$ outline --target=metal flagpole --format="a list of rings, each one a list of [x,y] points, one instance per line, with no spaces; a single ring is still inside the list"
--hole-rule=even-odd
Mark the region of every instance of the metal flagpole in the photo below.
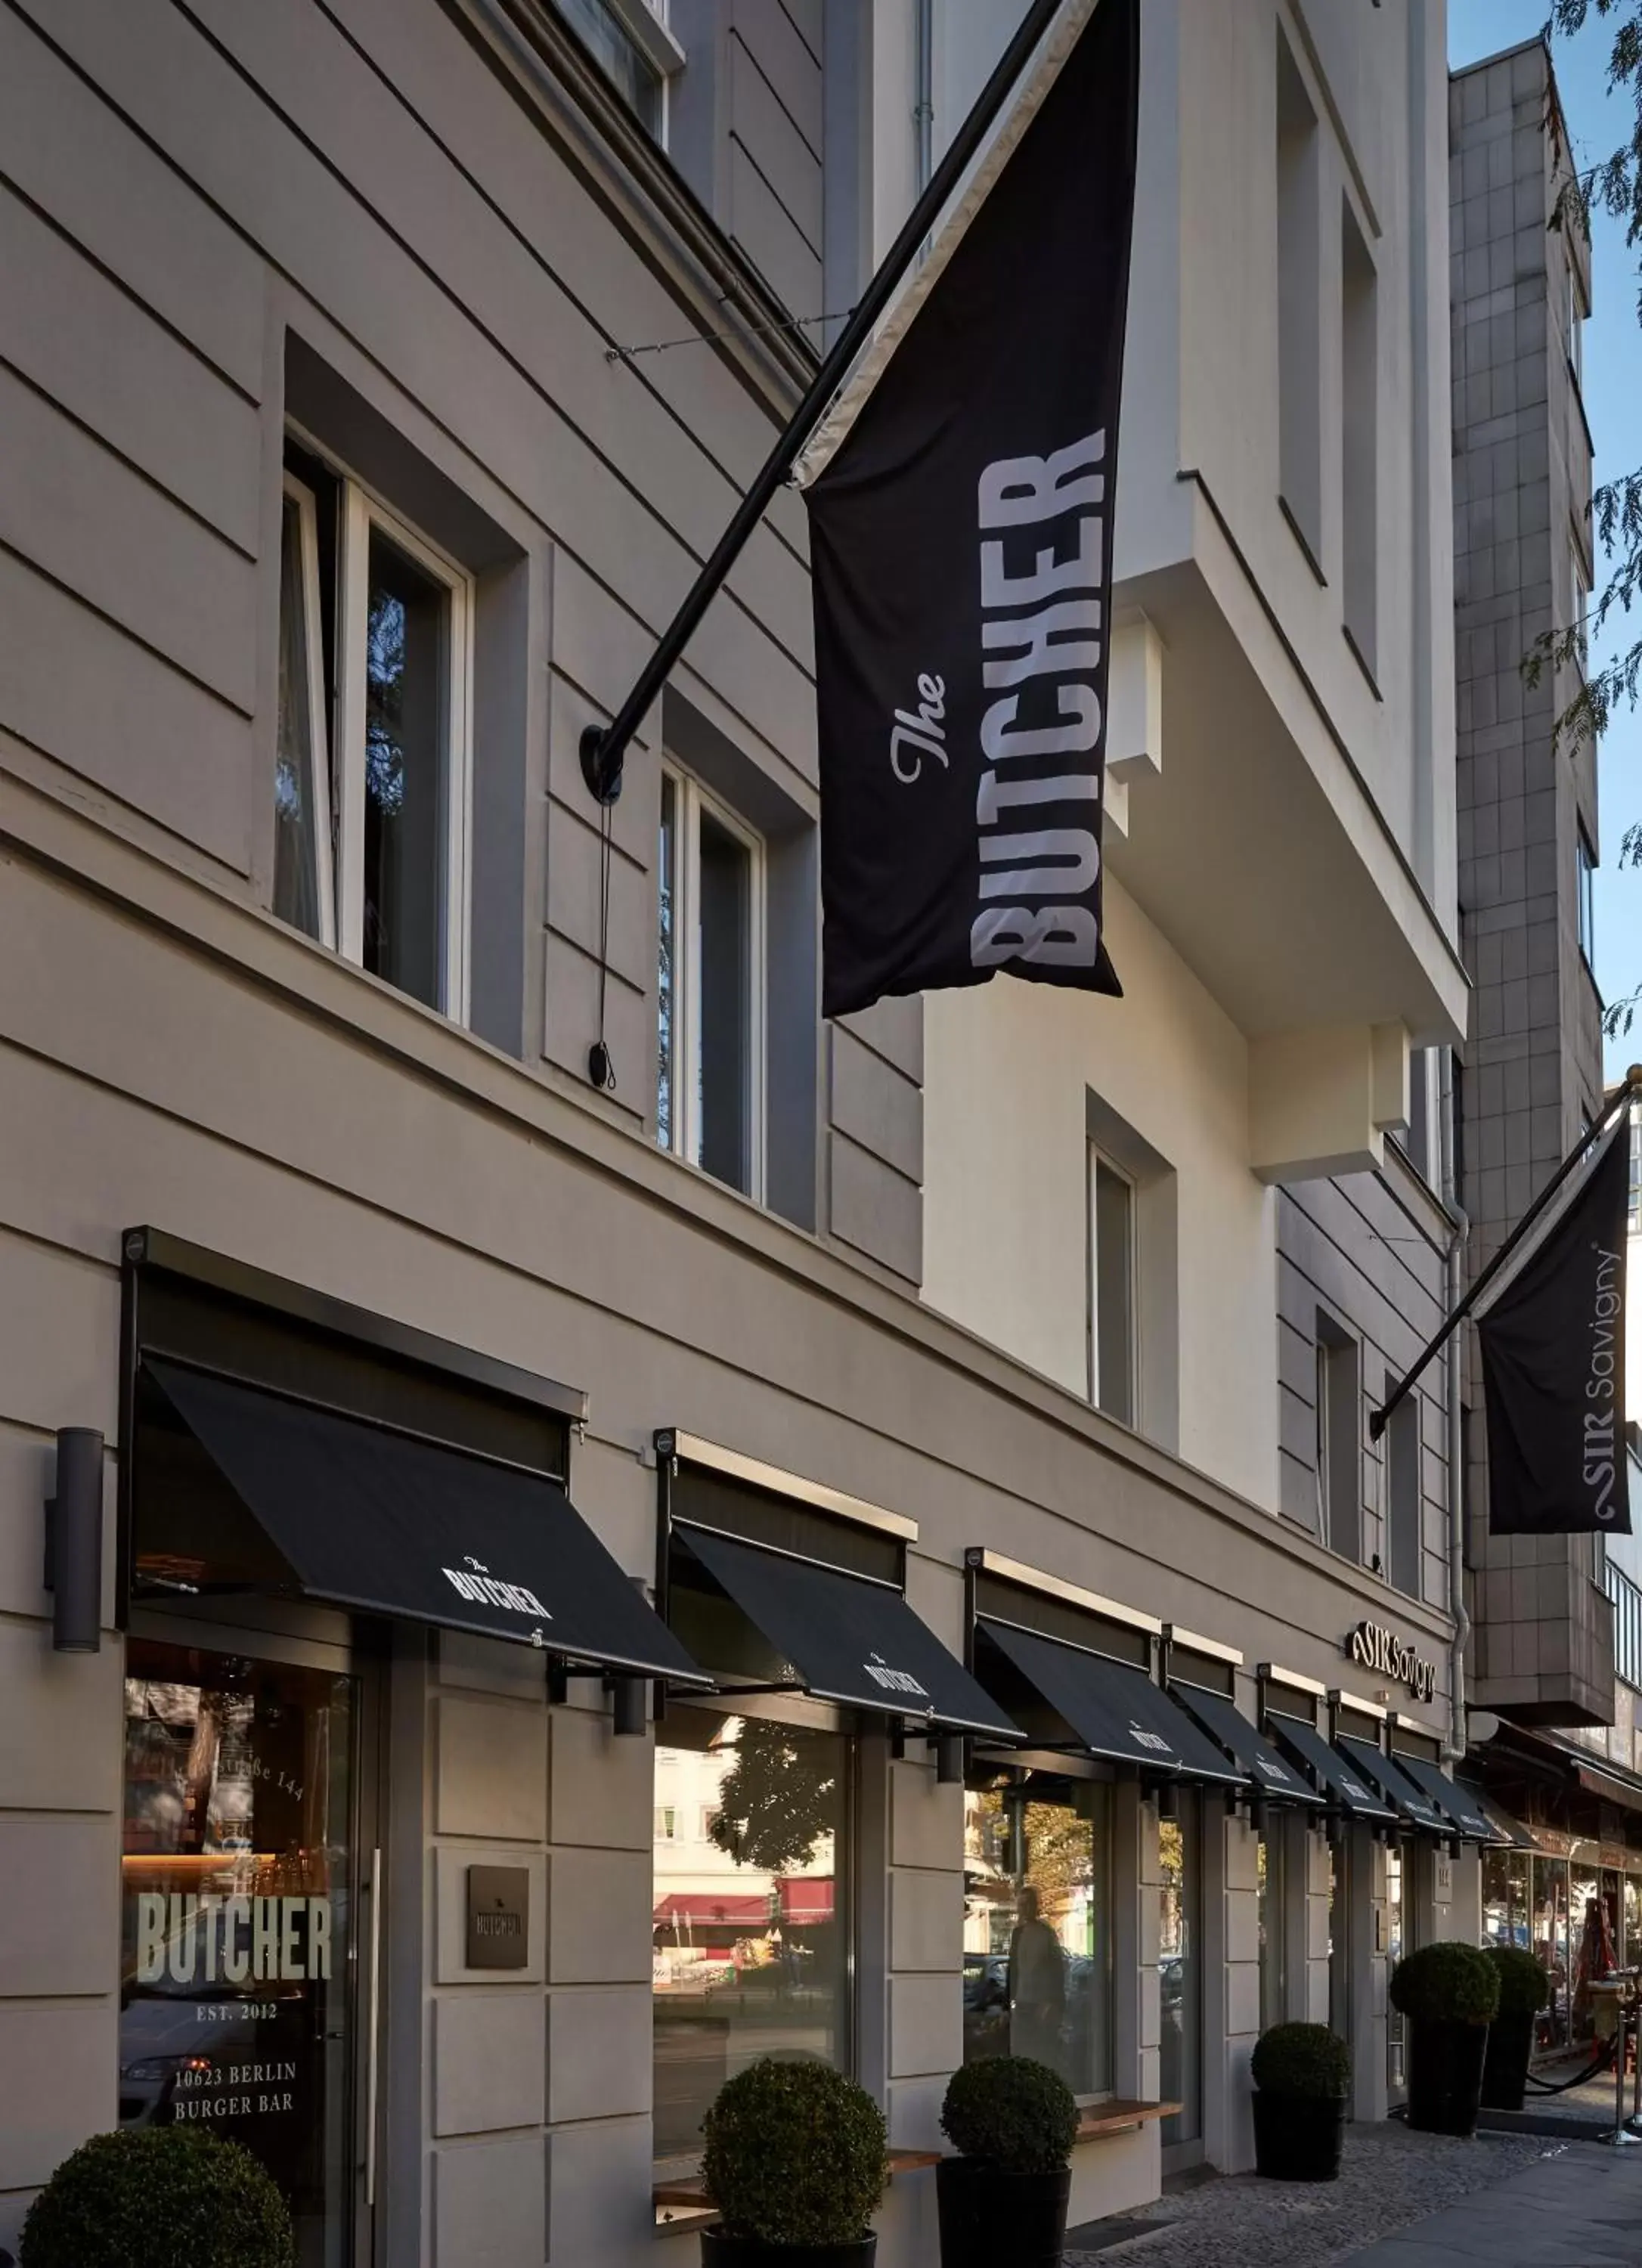
[[[1625,1112],[1642,1086],[1642,1064],[1630,1066],[1624,1080],[1598,1119],[1587,1130],[1470,1288],[1449,1313],[1408,1371],[1400,1378],[1381,1405],[1370,1414],[1370,1439],[1379,1440],[1391,1415],[1459,1324],[1464,1320],[1580,1162]]]
[[[862,350],[926,237],[1001,110],[1029,57],[1051,24],[1062,0],[1035,0],[968,114],[784,431],[614,718],[607,726],[588,725],[580,738],[580,764],[589,792],[600,804],[613,803],[620,793],[625,750],[738,556]]]

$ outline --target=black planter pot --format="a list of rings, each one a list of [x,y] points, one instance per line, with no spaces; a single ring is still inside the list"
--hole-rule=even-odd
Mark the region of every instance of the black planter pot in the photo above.
[[[1484,2066],[1490,2027],[1477,2024],[1409,2021],[1408,2087],[1408,2125],[1413,2129],[1463,2137],[1474,2134],[1480,2103]]]
[[[1064,2242],[1071,2185],[1070,2168],[1044,2174],[1005,2173],[981,2160],[956,2157],[940,2160],[936,2169],[942,2268],[1058,2268]]]
[[[716,2229],[701,2234],[701,2268],[874,2268],[877,2238],[873,2233],[855,2242],[817,2245],[776,2244],[757,2238],[732,2236]]]
[[[1530,2011],[1498,2015],[1489,2028],[1480,2097],[1482,2105],[1492,2109],[1519,2111],[1524,2108],[1527,2079],[1537,2017]]]
[[[1257,2174],[1268,2178],[1296,2182],[1327,2182],[1340,2175],[1347,2104],[1347,2098],[1285,2095],[1262,2088],[1254,2093],[1253,2106]]]

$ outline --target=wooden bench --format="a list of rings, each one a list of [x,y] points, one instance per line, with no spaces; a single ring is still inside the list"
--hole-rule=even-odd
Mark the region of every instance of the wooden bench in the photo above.
[[[1113,2097],[1084,2109],[1079,2115],[1077,2139],[1079,2142],[1128,2130],[1180,2113],[1184,2106],[1180,2102]]]
[[[1079,2115],[1076,2140],[1079,2143],[1135,2129],[1182,2110],[1182,2103],[1115,2097],[1086,2108]],[[716,2216],[699,2174],[659,2183],[652,2192],[658,2227],[676,2229],[710,2225]],[[890,2179],[939,2164],[942,2153],[893,2149],[888,2152]]]
[[[652,2195],[659,2224],[680,2225],[688,2218],[689,2226],[706,2225],[716,2217],[701,2177],[697,2175],[657,2183]],[[936,2165],[941,2153],[892,2149],[887,2153],[890,2179]]]

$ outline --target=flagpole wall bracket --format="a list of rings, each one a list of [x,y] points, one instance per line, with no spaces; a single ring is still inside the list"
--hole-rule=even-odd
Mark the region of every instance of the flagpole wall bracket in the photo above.
[[[584,728],[579,739],[579,761],[583,778],[592,798],[601,806],[611,805],[619,799],[623,784],[624,751],[615,750],[613,762],[607,753],[609,739],[607,728],[591,724]]]

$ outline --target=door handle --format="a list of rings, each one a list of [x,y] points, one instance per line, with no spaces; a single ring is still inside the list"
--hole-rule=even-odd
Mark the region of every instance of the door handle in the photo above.
[[[367,1998],[365,2186],[366,2209],[374,2208],[376,2183],[380,1964],[381,1852],[379,1845],[372,1850],[369,1889],[370,1970]]]

